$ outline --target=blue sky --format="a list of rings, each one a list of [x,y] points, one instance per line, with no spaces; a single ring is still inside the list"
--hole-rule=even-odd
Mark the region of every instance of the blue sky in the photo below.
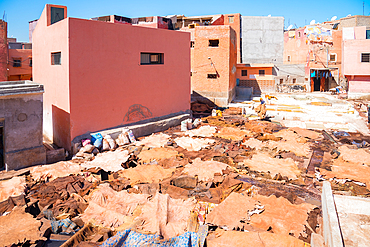
[[[363,11],[363,1],[365,4],[365,15],[370,15],[370,0],[332,0],[290,1],[256,0],[252,1],[232,0],[215,0],[211,1],[207,0],[199,1],[188,0],[184,1],[150,1],[144,0],[128,1],[124,0],[104,1],[89,1],[83,0],[63,1],[21,0],[0,0],[0,19],[2,19],[5,11],[5,19],[8,23],[8,37],[16,37],[18,41],[28,41],[28,22],[39,18],[45,4],[57,4],[67,6],[68,16],[87,19],[93,17],[114,14],[129,17],[136,17],[160,15],[170,15],[174,14],[190,16],[197,15],[201,15],[237,13],[247,16],[283,16],[285,19],[285,28],[290,24],[300,26],[307,24],[313,19],[317,22],[322,22],[327,20],[334,16],[341,18],[349,14],[354,15],[362,15]]]

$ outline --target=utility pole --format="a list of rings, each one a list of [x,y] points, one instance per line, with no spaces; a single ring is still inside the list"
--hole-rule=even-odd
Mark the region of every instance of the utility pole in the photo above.
[[[364,0],[363,2],[363,16],[364,14]]]

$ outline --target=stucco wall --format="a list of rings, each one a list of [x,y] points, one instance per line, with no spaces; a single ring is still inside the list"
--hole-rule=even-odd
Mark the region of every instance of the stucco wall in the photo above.
[[[344,75],[370,75],[370,63],[361,62],[361,53],[370,53],[370,39],[366,39],[366,27],[365,26],[361,27],[354,27],[354,38],[356,39],[351,39],[343,40],[343,70]]]
[[[69,115],[70,111],[69,88],[69,46],[68,42],[69,36],[68,28],[69,24],[69,18],[65,19],[47,27],[47,4],[40,17],[32,36],[33,44],[32,54],[33,60],[33,65],[32,69],[33,75],[33,80],[44,85],[44,112],[43,116],[44,122],[44,134],[57,145],[63,147],[68,147],[71,141],[69,129],[70,125]],[[61,52],[61,65],[51,65],[51,52]]]
[[[4,124],[5,163],[6,163],[8,170],[17,169],[37,164],[44,164],[46,159],[45,152],[42,142],[43,138],[42,129],[42,112],[43,106],[42,97],[42,93],[38,94],[0,96],[0,118]]]
[[[126,25],[79,19],[69,17],[69,65],[70,99],[70,126],[72,139],[91,130],[91,132],[139,121],[145,119],[163,116],[183,111],[190,110],[190,34],[183,32]],[[140,65],[140,52],[164,53],[164,64]]]
[[[242,16],[242,63],[283,63],[284,34],[283,30],[284,26],[284,17],[269,17],[247,16]]]

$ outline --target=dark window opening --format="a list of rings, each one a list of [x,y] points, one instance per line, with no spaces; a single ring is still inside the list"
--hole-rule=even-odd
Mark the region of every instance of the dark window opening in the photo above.
[[[234,23],[234,16],[228,16],[228,19],[229,23]]]
[[[64,19],[64,8],[52,7],[51,8],[51,15],[50,13],[51,19],[51,23],[49,24],[53,24],[60,21]]]
[[[366,39],[370,39],[370,30],[366,30]]]
[[[13,67],[21,67],[21,59],[13,59]]]
[[[51,65],[61,65],[61,52],[54,52],[56,53],[51,53]]]
[[[283,81],[285,80],[281,79],[280,80],[280,84],[283,84]]]
[[[164,64],[164,54],[162,53],[141,53],[141,65],[156,64]]]
[[[294,77],[293,81],[293,84],[296,83],[296,79]]]
[[[192,72],[190,72],[190,76],[192,76]]]
[[[193,41],[190,42],[190,47],[193,48],[194,48],[194,46],[195,42]]]
[[[217,79],[217,74],[207,74],[207,78],[210,79]]]
[[[209,40],[209,47],[218,47],[219,45],[219,40],[218,39],[216,40]]]
[[[32,58],[29,58],[29,66],[32,67]]]
[[[361,62],[370,62],[370,53],[361,53]]]
[[[247,76],[249,74],[247,72],[249,71],[246,70],[242,70],[242,76]]]
[[[330,54],[330,60],[331,62],[335,62],[336,60],[336,55],[334,54]]]
[[[290,62],[291,60],[291,56],[288,56],[287,61]]]
[[[265,70],[259,70],[259,76],[265,76]]]

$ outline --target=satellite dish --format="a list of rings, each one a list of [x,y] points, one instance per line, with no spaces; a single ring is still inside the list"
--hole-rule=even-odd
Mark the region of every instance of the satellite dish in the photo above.
[[[268,17],[271,17],[271,14],[269,14]]]
[[[353,15],[349,14],[346,16],[349,17]]]
[[[293,25],[289,25],[291,26],[288,26],[287,30],[288,30],[292,29]]]
[[[315,24],[315,20],[311,20],[310,25],[314,25]]]
[[[333,21],[337,19],[337,16],[333,16],[331,19],[331,21]]]

